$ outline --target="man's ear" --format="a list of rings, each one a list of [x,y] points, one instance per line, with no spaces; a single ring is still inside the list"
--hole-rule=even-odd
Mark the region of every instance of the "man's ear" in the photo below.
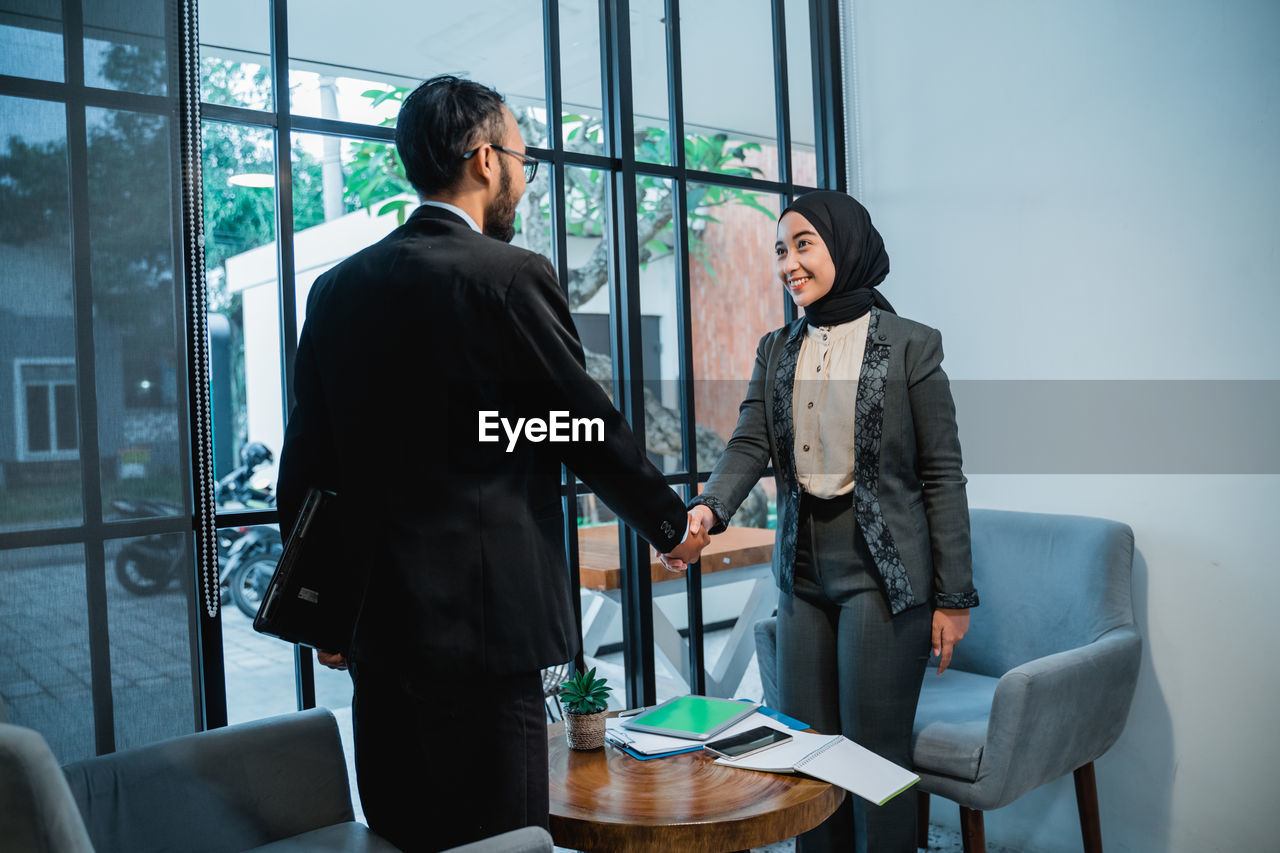
[[[498,176],[492,148],[487,147],[483,144],[478,147],[476,154],[464,161],[464,175],[478,184],[487,185],[497,180]]]

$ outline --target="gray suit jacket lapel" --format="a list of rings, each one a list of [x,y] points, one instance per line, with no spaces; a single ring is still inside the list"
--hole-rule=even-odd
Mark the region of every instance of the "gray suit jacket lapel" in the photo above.
[[[893,615],[912,607],[916,602],[906,569],[893,536],[885,520],[879,498],[879,480],[881,441],[884,431],[884,400],[891,346],[878,330],[881,312],[872,308],[859,382],[855,418],[855,508],[859,524],[882,580]]]

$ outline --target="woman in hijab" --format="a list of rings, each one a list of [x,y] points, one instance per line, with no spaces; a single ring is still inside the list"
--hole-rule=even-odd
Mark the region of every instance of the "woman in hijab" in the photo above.
[[[968,609],[979,602],[972,584],[967,500],[953,403],[945,372],[939,331],[899,317],[876,288],[889,272],[889,259],[864,207],[847,194],[821,190],[798,197],[780,216],[775,247],[778,278],[805,316],[762,337],[755,367],[733,436],[691,511],[713,534],[721,531],[771,462],[775,472],[779,515],[772,568],[780,590],[777,630],[780,709],[825,733],[838,732],[902,766],[911,767],[910,738],[922,679],[932,650],[942,673],[969,624]],[[914,851],[916,798],[905,794],[879,808],[853,796],[826,823],[801,838],[801,851]],[[663,559],[675,571],[684,564]]]

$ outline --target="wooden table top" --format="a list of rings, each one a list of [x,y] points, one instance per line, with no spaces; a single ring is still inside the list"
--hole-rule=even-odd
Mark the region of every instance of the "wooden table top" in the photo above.
[[[701,568],[703,574],[771,562],[776,532],[770,529],[731,526],[722,533],[711,537],[710,543],[702,553]],[[587,589],[606,590],[617,589],[622,584],[619,564],[618,527],[615,523],[603,526],[578,529],[580,585]],[[682,576],[670,572],[654,557],[650,563],[651,579],[655,583]]]
[[[550,829],[556,845],[586,851],[710,853],[742,850],[791,838],[818,825],[836,810],[846,794],[843,789],[808,777],[752,771],[713,764],[713,756],[702,751],[643,761],[632,758],[609,745],[594,751],[569,750],[561,721],[550,726]]]

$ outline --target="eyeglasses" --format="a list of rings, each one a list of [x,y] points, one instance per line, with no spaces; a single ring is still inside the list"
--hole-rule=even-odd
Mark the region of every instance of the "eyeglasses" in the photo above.
[[[531,182],[536,175],[539,161],[524,154],[503,146],[490,143],[491,148],[510,155],[518,159],[522,166],[526,182]],[[479,146],[461,155],[463,160],[471,159],[484,146]]]

